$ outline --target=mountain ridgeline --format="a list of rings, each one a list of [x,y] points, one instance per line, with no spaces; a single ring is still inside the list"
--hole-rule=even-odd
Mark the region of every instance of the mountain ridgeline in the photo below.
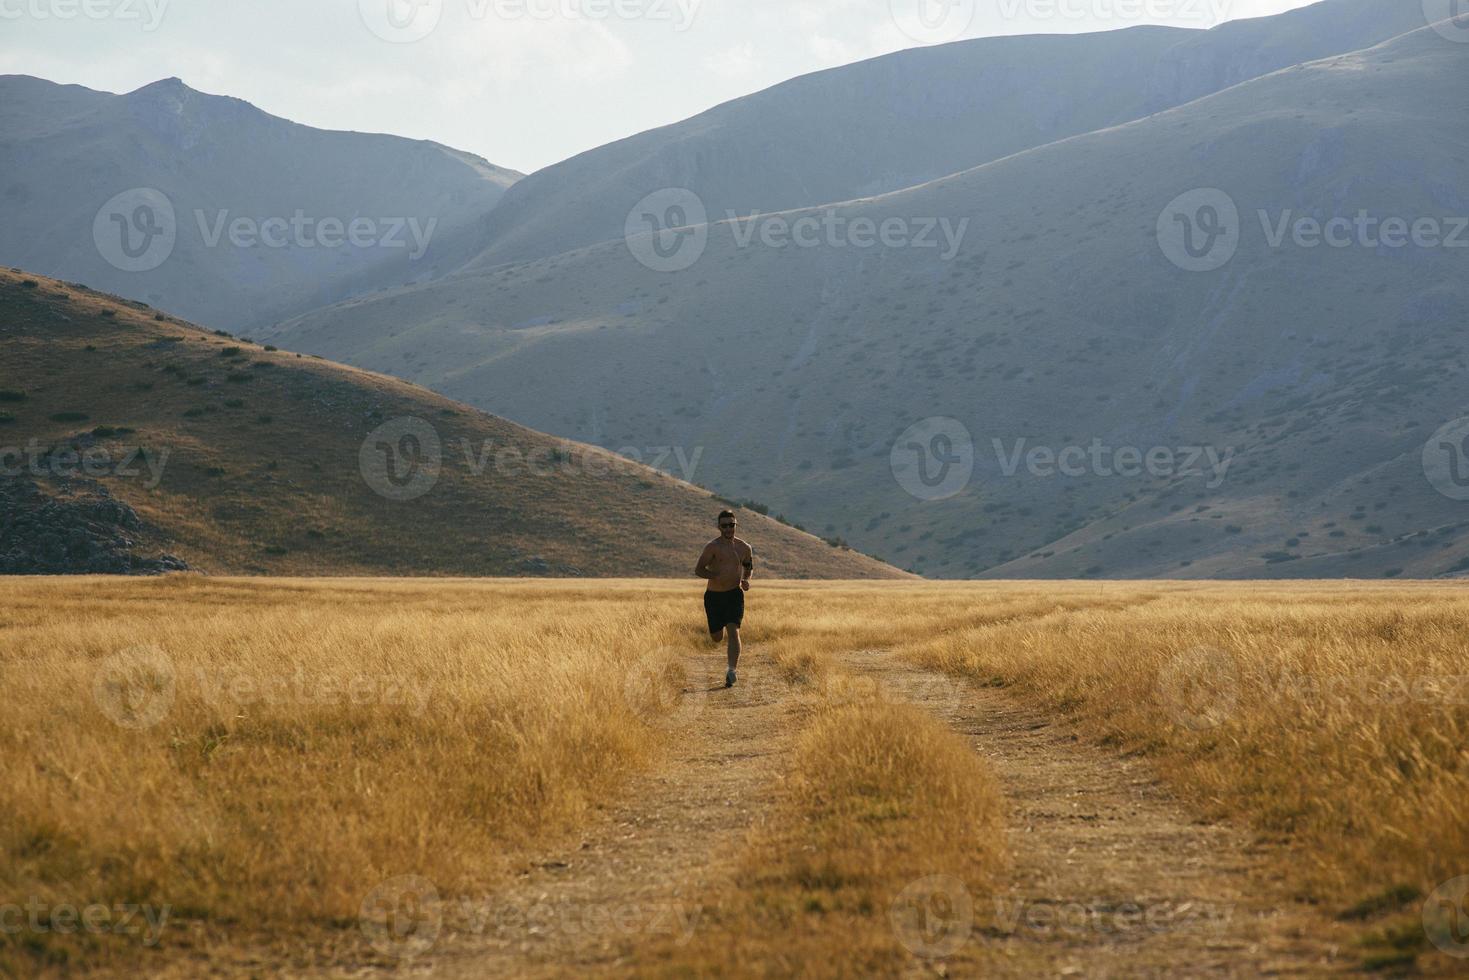
[[[315,354],[377,373],[350,376],[379,389],[394,375],[478,410],[575,443],[698,462],[698,482],[923,575],[946,577],[1353,577],[1458,575],[1469,569],[1469,402],[1456,383],[1469,364],[1469,106],[1469,50],[1455,24],[1427,25],[1419,0],[1330,0],[1290,12],[1194,32],[1153,26],[1092,35],[991,38],[912,50],[805,76],[523,177],[436,144],[309,130],[169,81],[120,97],[17,78],[0,79],[2,194],[22,206],[20,224],[0,230],[0,255],[243,331],[256,342]],[[323,215],[427,215],[441,219],[422,256],[383,258],[384,249],[224,248],[207,243],[217,213],[278,214],[302,198]],[[518,550],[447,568],[505,573],[535,550],[539,572],[589,571],[565,539],[601,533],[567,516],[595,503],[588,483],[568,480],[566,500],[545,502],[516,484],[497,487],[498,543],[527,521]],[[98,190],[152,180],[182,215],[172,257],[152,271],[125,273],[108,237],[154,212],[102,207]],[[627,572],[672,566],[675,540],[697,533],[705,499],[691,486],[655,499],[639,480],[610,487],[625,526],[657,527]],[[781,565],[787,574],[893,574],[887,567],[799,534]],[[423,524],[399,541],[418,569],[433,564]],[[36,162],[76,169],[80,190],[39,181]],[[301,566],[387,567],[342,551]],[[362,400],[347,429],[396,415]],[[177,546],[181,560],[206,562],[230,549]],[[269,478],[240,507],[285,491]],[[287,198],[270,173],[301,171]],[[653,507],[687,515],[664,529]],[[255,554],[248,567],[291,568]],[[798,534],[773,521],[762,534]]]
[[[0,193],[6,220],[0,223],[0,263],[94,286],[223,329],[265,324],[356,294],[429,278],[465,261],[480,233],[478,225],[520,175],[440,144],[390,136],[318,130],[272,116],[241,100],[197,92],[173,77],[120,96],[13,74],[0,77]]]
[[[1458,95],[1469,81],[1469,48],[1421,24],[1418,29],[1375,45],[1298,64],[1124,124],[1058,140],[896,192],[698,228],[708,238],[688,268],[656,272],[620,239],[516,264],[474,264],[434,283],[319,311],[270,333],[285,343],[403,376],[546,431],[612,446],[656,441],[704,449],[711,483],[734,496],[759,498],[808,525],[930,576],[1355,576],[1455,574],[1469,566],[1465,505],[1431,478],[1425,449],[1446,444],[1435,433],[1469,408],[1456,380],[1466,361],[1469,111]],[[1353,26],[1373,21],[1365,4],[1339,2],[1240,26],[1267,53],[1326,36],[1299,28],[1340,14]],[[962,233],[933,247],[860,247],[824,234],[892,221]],[[953,492],[907,479],[916,464],[941,483],[946,463],[971,471]],[[805,218],[818,244],[802,248],[788,231]]]
[[[1274,17],[1230,22],[1208,31],[1145,27],[1096,34],[995,37],[906,51],[804,76],[714,108],[694,117],[583,153],[519,181],[485,222],[490,234],[476,267],[539,258],[622,236],[628,211],[645,195],[668,186],[691,189],[702,200],[710,220],[842,201],[895,191],[1065,138],[1125,123],[1292,65],[1374,45],[1424,25],[1420,0],[1334,0]]]

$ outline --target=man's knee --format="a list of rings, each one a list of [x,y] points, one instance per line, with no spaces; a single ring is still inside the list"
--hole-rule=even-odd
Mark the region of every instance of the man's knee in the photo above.
[[[711,632],[711,639],[716,642],[721,641],[724,637],[724,629]]]

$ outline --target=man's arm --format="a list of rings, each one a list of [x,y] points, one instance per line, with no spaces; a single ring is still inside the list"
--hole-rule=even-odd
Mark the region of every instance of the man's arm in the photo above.
[[[699,558],[694,572],[695,576],[705,579],[710,579],[713,573],[708,567],[708,563],[712,559],[714,552],[713,544],[711,543],[704,548]]]
[[[747,547],[742,563],[743,568],[742,583],[742,587],[748,589],[749,582],[753,574],[754,563],[753,560],[753,549]]]

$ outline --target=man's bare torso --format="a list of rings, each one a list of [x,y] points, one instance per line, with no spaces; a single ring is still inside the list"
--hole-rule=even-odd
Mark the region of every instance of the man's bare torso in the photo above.
[[[749,544],[737,537],[727,541],[721,536],[716,538],[707,545],[705,551],[708,556],[705,566],[711,573],[707,587],[709,591],[718,592],[730,591],[739,588],[746,562],[752,558],[752,550]]]

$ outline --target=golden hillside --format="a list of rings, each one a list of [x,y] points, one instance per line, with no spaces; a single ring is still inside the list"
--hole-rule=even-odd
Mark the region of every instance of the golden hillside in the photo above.
[[[108,509],[107,497],[135,510],[139,527],[104,530],[144,557],[168,552],[207,572],[258,574],[578,575],[582,576],[687,575],[724,502],[702,489],[611,453],[537,433],[392,378],[234,339],[84,288],[12,270],[0,272],[0,337],[8,354],[0,365],[0,438],[5,490],[13,496],[35,483],[43,496]],[[861,578],[902,576],[896,569],[754,513],[741,511],[742,531],[760,556],[760,572],[777,577]],[[698,446],[666,463],[698,461]],[[663,447],[646,447],[645,458],[654,463]]]

